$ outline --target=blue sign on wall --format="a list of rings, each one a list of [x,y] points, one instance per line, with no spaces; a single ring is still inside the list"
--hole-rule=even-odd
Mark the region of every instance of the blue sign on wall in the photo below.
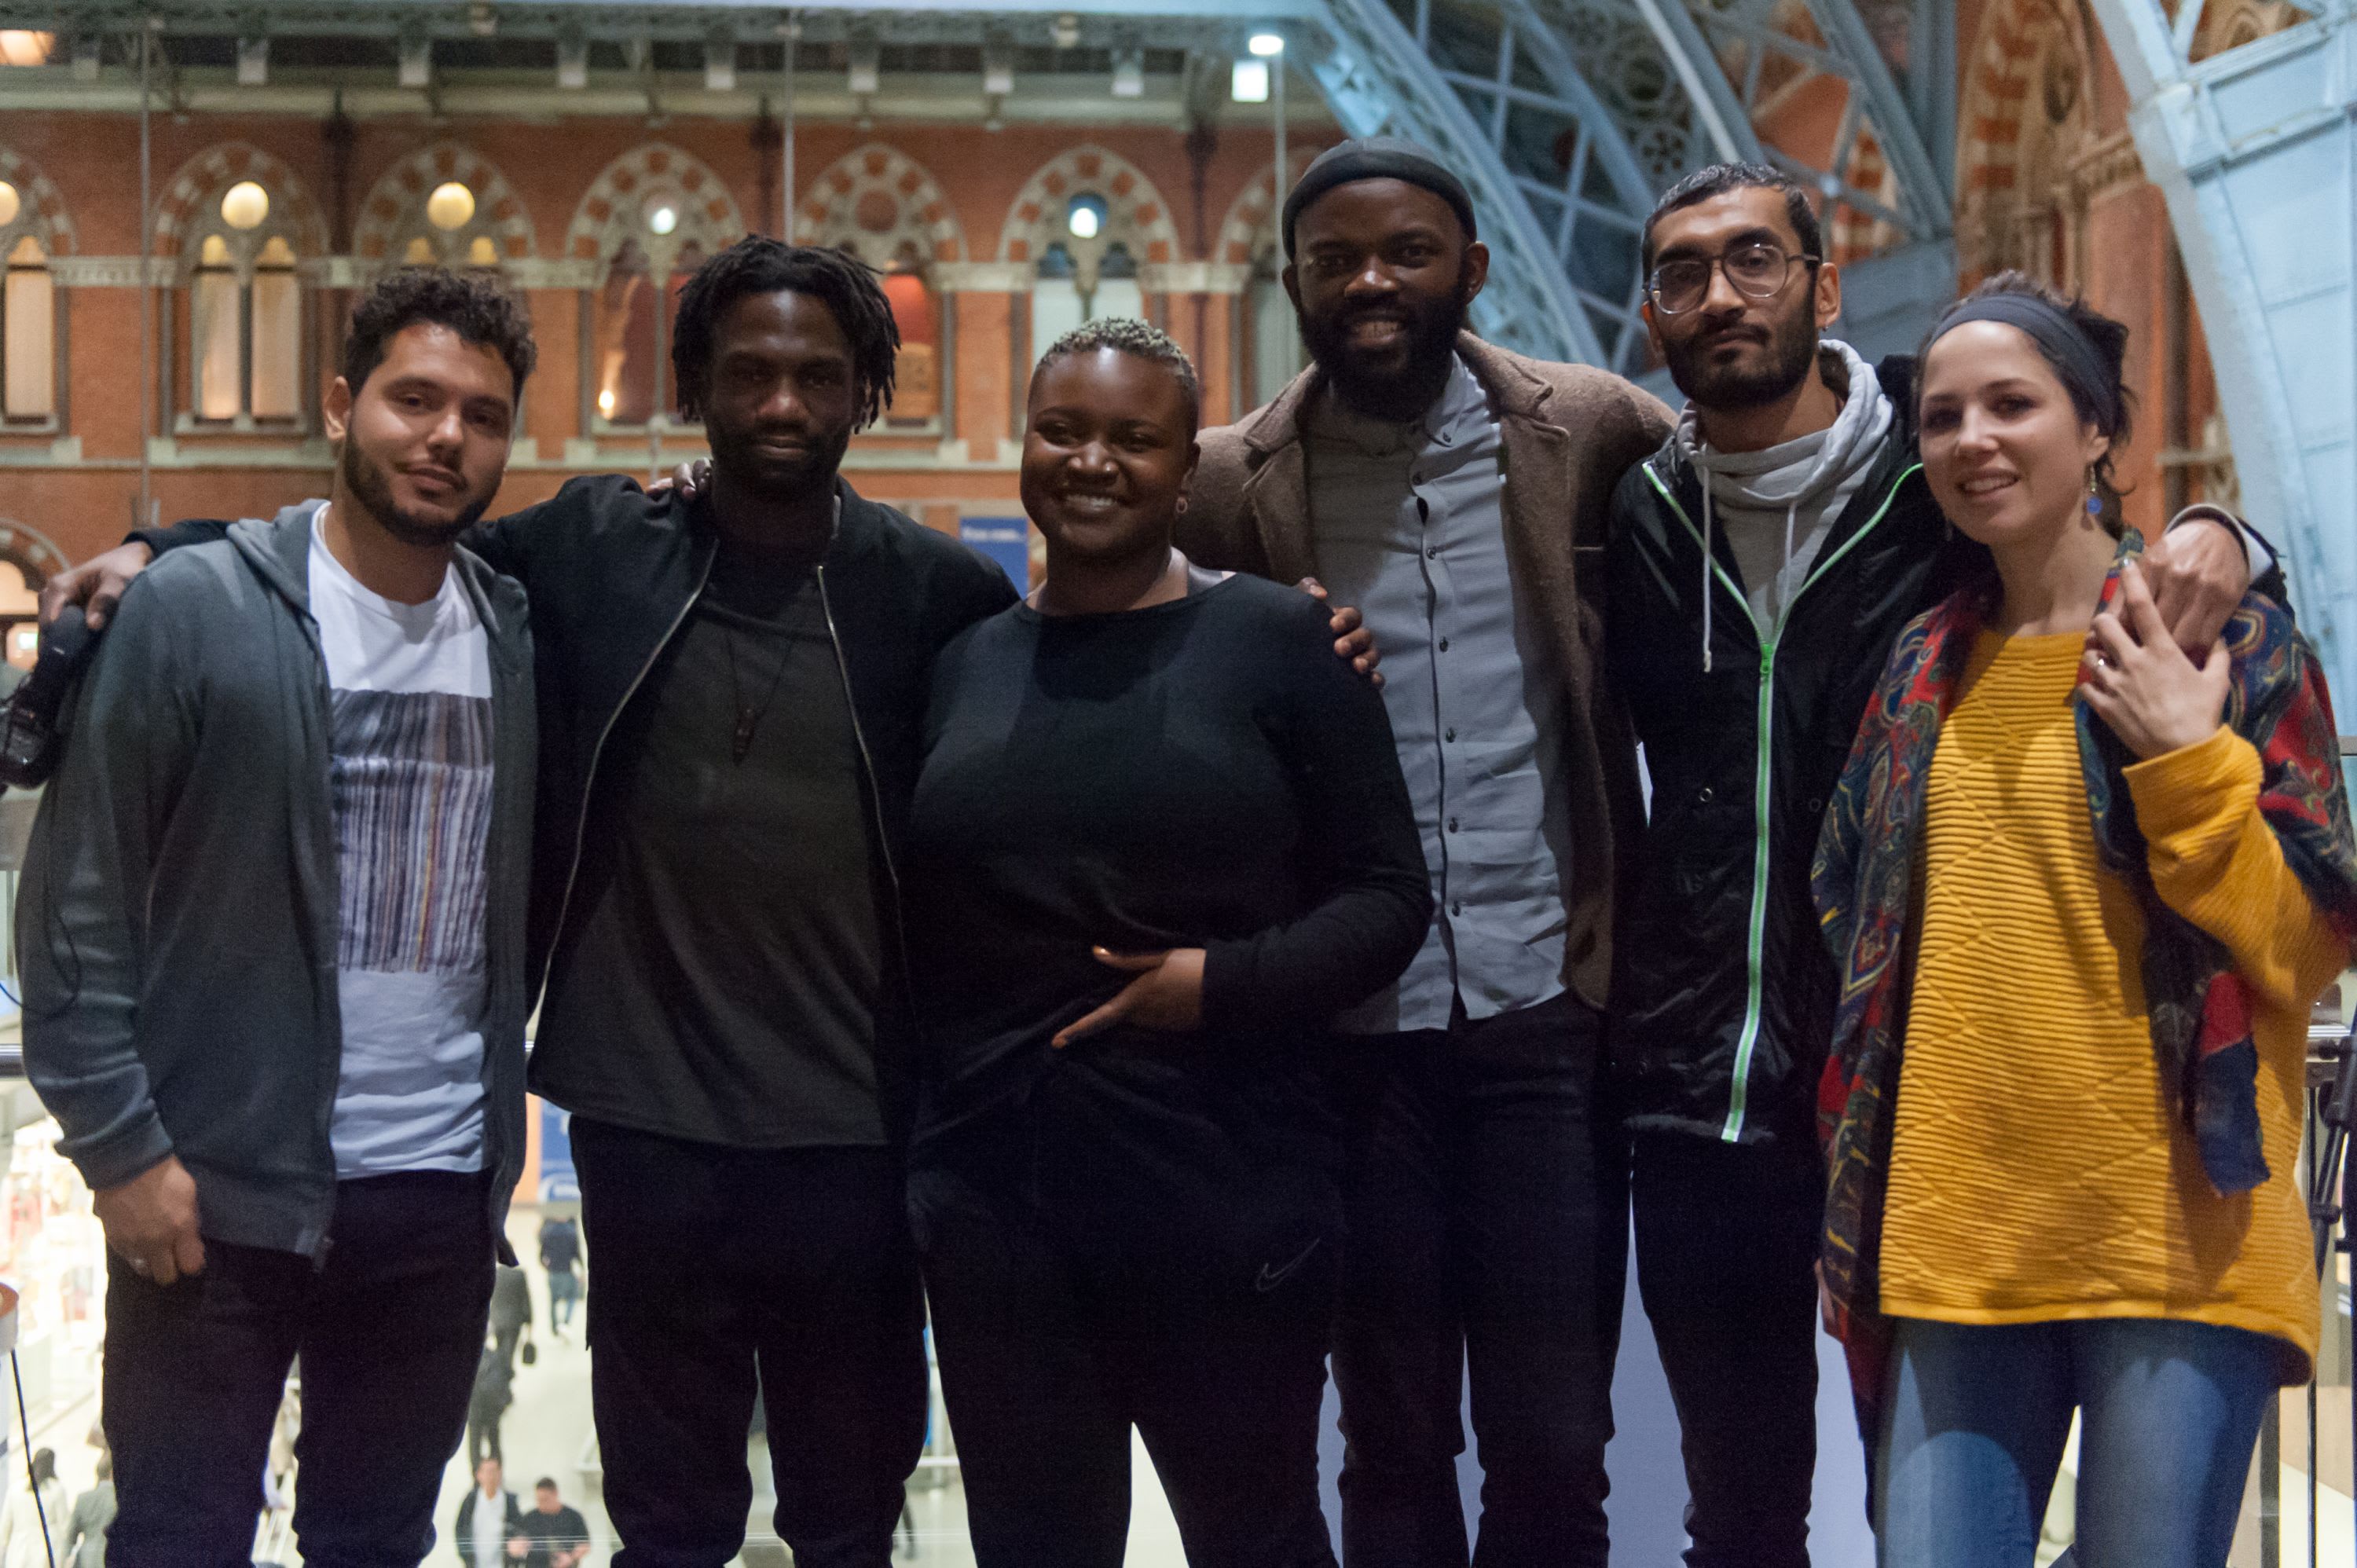
[[[960,531],[962,541],[1001,565],[1019,595],[1029,592],[1029,525],[1027,518],[968,518],[961,519]]]
[[[580,1196],[569,1134],[570,1112],[544,1101],[541,1102],[541,1145],[539,1167],[539,1198],[542,1203],[578,1201]]]

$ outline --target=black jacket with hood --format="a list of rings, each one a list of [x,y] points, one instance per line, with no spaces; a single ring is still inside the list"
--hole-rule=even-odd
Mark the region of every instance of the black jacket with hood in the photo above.
[[[629,478],[601,475],[570,479],[552,499],[468,530],[460,543],[525,588],[533,623],[540,736],[539,786],[533,840],[528,971],[535,994],[555,944],[580,857],[590,789],[614,721],[702,596],[718,542],[705,502],[645,493]],[[903,1133],[912,1108],[908,984],[900,944],[896,858],[921,759],[921,725],[934,653],[963,628],[1016,602],[1006,573],[965,545],[858,494],[839,478],[836,537],[817,567],[822,599],[854,720],[887,945],[887,988],[876,1036],[887,1126]],[[133,534],[158,550],[218,537],[221,524],[197,521]],[[538,1088],[550,1065],[535,1055],[531,1081]]]
[[[1988,564],[1986,552],[1950,529],[1928,489],[1913,450],[1911,360],[1894,358],[1877,370],[1896,414],[1862,484],[1831,524],[1805,578],[1775,623],[1763,625],[1747,600],[1728,539],[1712,532],[1710,671],[1705,671],[1702,477],[1672,440],[1624,476],[1614,495],[1608,553],[1607,667],[1643,745],[1651,810],[1617,935],[1609,1028],[1629,1126],[1752,1144],[1810,1143],[1814,1090],[1831,1027],[1836,975],[1810,901],[1809,869],[1826,803],[1894,639],[1910,618]]]

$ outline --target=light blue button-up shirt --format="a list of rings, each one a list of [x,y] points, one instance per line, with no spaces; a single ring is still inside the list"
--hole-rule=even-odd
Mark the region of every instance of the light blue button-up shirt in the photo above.
[[[1559,759],[1563,689],[1534,609],[1514,591],[1503,534],[1502,435],[1479,383],[1460,359],[1444,392],[1419,423],[1397,424],[1369,419],[1324,396],[1308,413],[1304,433],[1312,525],[1320,573],[1335,604],[1359,606],[1383,651],[1384,695],[1438,908],[1424,945],[1396,985],[1340,1020],[1346,1032],[1372,1033],[1446,1027],[1458,997],[1471,1019],[1544,1003],[1563,991],[1569,813],[1550,777]]]

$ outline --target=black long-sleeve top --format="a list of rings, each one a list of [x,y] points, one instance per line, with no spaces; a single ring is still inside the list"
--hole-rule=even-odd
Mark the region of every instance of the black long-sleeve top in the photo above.
[[[1071,1049],[1276,1053],[1322,1035],[1328,1018],[1395,979],[1418,947],[1431,913],[1427,872],[1381,696],[1332,651],[1326,607],[1294,590],[1239,575],[1166,604],[1121,614],[1048,618],[1020,605],[974,625],[944,648],[935,665],[909,839],[914,980],[928,1065],[923,1126],[936,1131],[1017,1095],[1052,1063],[1051,1036],[1114,995],[1131,977],[1097,962],[1091,946],[1134,953],[1199,945],[1206,950],[1201,1027],[1190,1040],[1120,1026]]]

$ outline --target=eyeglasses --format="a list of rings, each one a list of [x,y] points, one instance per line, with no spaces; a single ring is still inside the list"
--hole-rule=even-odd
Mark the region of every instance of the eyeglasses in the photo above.
[[[1713,267],[1720,269],[1737,293],[1752,299],[1770,299],[1784,289],[1793,263],[1815,264],[1821,258],[1809,254],[1791,255],[1773,243],[1759,242],[1737,246],[1716,259],[1682,258],[1663,263],[1653,270],[1647,289],[1657,309],[1665,314],[1679,314],[1699,307],[1708,293]]]

